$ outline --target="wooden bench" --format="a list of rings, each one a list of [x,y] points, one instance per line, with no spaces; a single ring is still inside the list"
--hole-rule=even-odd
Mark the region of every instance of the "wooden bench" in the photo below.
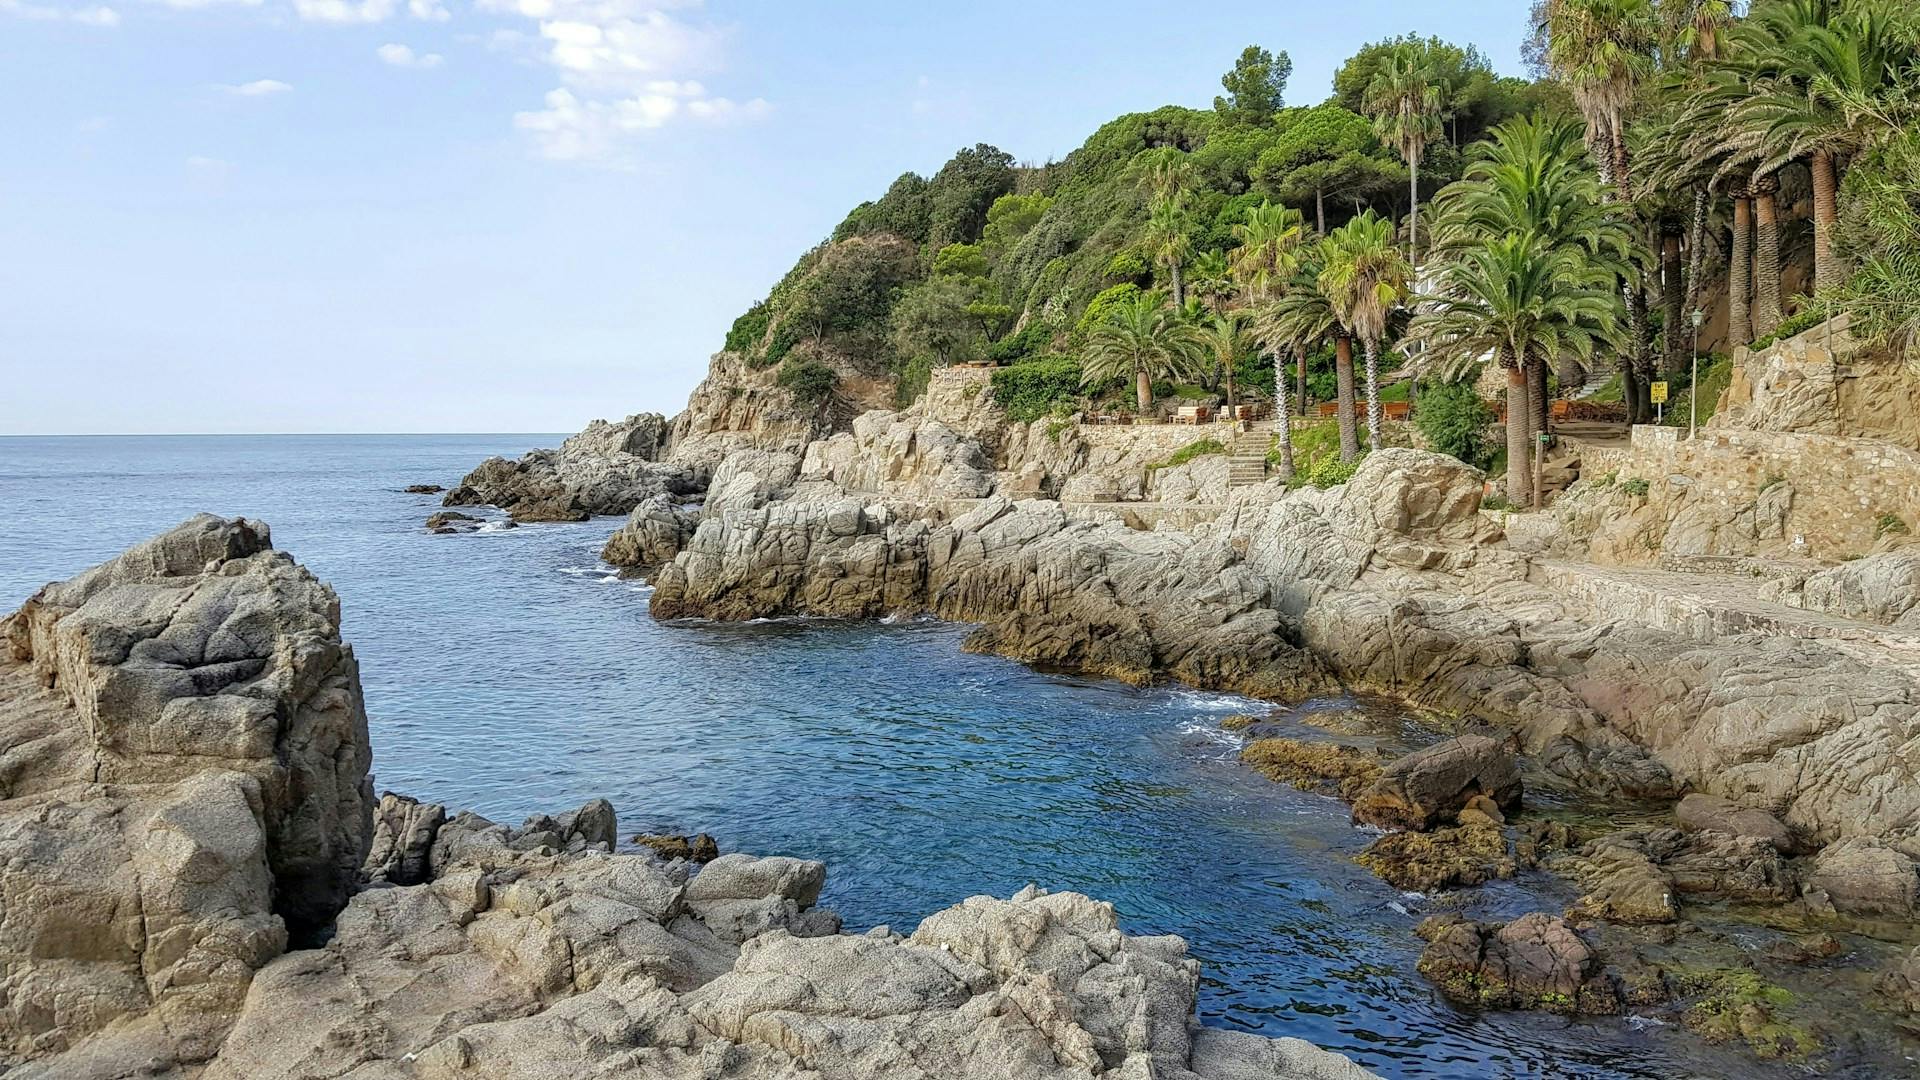
[[[1212,407],[1204,405],[1195,406],[1181,406],[1176,409],[1172,419],[1175,424],[1191,425],[1208,422],[1212,415]]]

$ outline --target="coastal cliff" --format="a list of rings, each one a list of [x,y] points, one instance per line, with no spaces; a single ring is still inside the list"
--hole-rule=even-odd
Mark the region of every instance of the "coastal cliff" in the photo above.
[[[937,1077],[1019,1080],[1150,1076],[1207,1080],[1360,1080],[1372,1074],[1303,1042],[1198,1027],[1193,1016],[1200,969],[1179,938],[1126,936],[1109,904],[1030,887],[1005,900],[976,896],[899,934],[886,927],[851,936],[817,903],[827,868],[804,859],[725,855],[703,866],[618,850],[614,811],[601,801],[513,828],[391,794],[373,800],[365,707],[334,594],[272,545],[265,525],[204,515],[70,581],[48,586],[1,624],[0,861],[6,868],[0,918],[0,1068],[19,1078],[504,1078],[576,1075],[670,1078]]]

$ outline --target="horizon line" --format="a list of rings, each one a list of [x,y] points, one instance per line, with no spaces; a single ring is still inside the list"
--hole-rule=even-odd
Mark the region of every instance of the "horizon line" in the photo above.
[[[517,436],[567,434],[555,431],[292,431],[261,431],[257,432],[70,432],[14,433],[0,432],[0,439],[63,438],[184,438],[255,437],[314,437],[442,435],[477,436]]]

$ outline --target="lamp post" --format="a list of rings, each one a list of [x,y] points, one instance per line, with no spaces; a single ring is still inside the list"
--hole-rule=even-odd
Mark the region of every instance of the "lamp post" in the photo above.
[[[1693,333],[1692,361],[1689,397],[1690,416],[1689,421],[1689,439],[1694,438],[1697,430],[1698,394],[1698,345],[1699,333],[1705,317],[1703,309],[1697,307],[1691,314]]]

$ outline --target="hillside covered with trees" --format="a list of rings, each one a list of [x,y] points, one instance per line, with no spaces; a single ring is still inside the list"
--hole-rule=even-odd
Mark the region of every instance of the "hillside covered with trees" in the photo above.
[[[1531,79],[1499,76],[1475,47],[1408,35],[1369,44],[1340,66],[1326,101],[1288,104],[1289,56],[1251,45],[1233,63],[1211,108],[1169,106],[1112,119],[1062,160],[1032,166],[984,143],[961,151],[930,177],[904,173],[879,198],[860,204],[729,330],[725,349],[777,378],[803,405],[826,408],[844,376],[891,379],[902,405],[920,393],[933,366],[994,361],[996,393],[1018,419],[1086,407],[1146,415],[1174,396],[1256,394],[1285,410],[1337,398],[1342,458],[1363,453],[1355,403],[1363,403],[1367,445],[1377,445],[1385,376],[1401,367],[1427,382],[1435,409],[1479,408],[1471,396],[1442,389],[1491,362],[1507,369],[1508,460],[1524,461],[1553,385],[1616,369],[1622,408],[1635,421],[1648,417],[1653,379],[1684,380],[1698,309],[1731,345],[1767,339],[1847,306],[1882,336],[1905,337],[1920,299],[1915,137],[1901,131],[1915,106],[1916,18],[1889,0],[1758,0],[1747,13],[1715,0],[1540,0],[1532,10]],[[1788,270],[1801,260],[1813,269],[1797,283]]]

